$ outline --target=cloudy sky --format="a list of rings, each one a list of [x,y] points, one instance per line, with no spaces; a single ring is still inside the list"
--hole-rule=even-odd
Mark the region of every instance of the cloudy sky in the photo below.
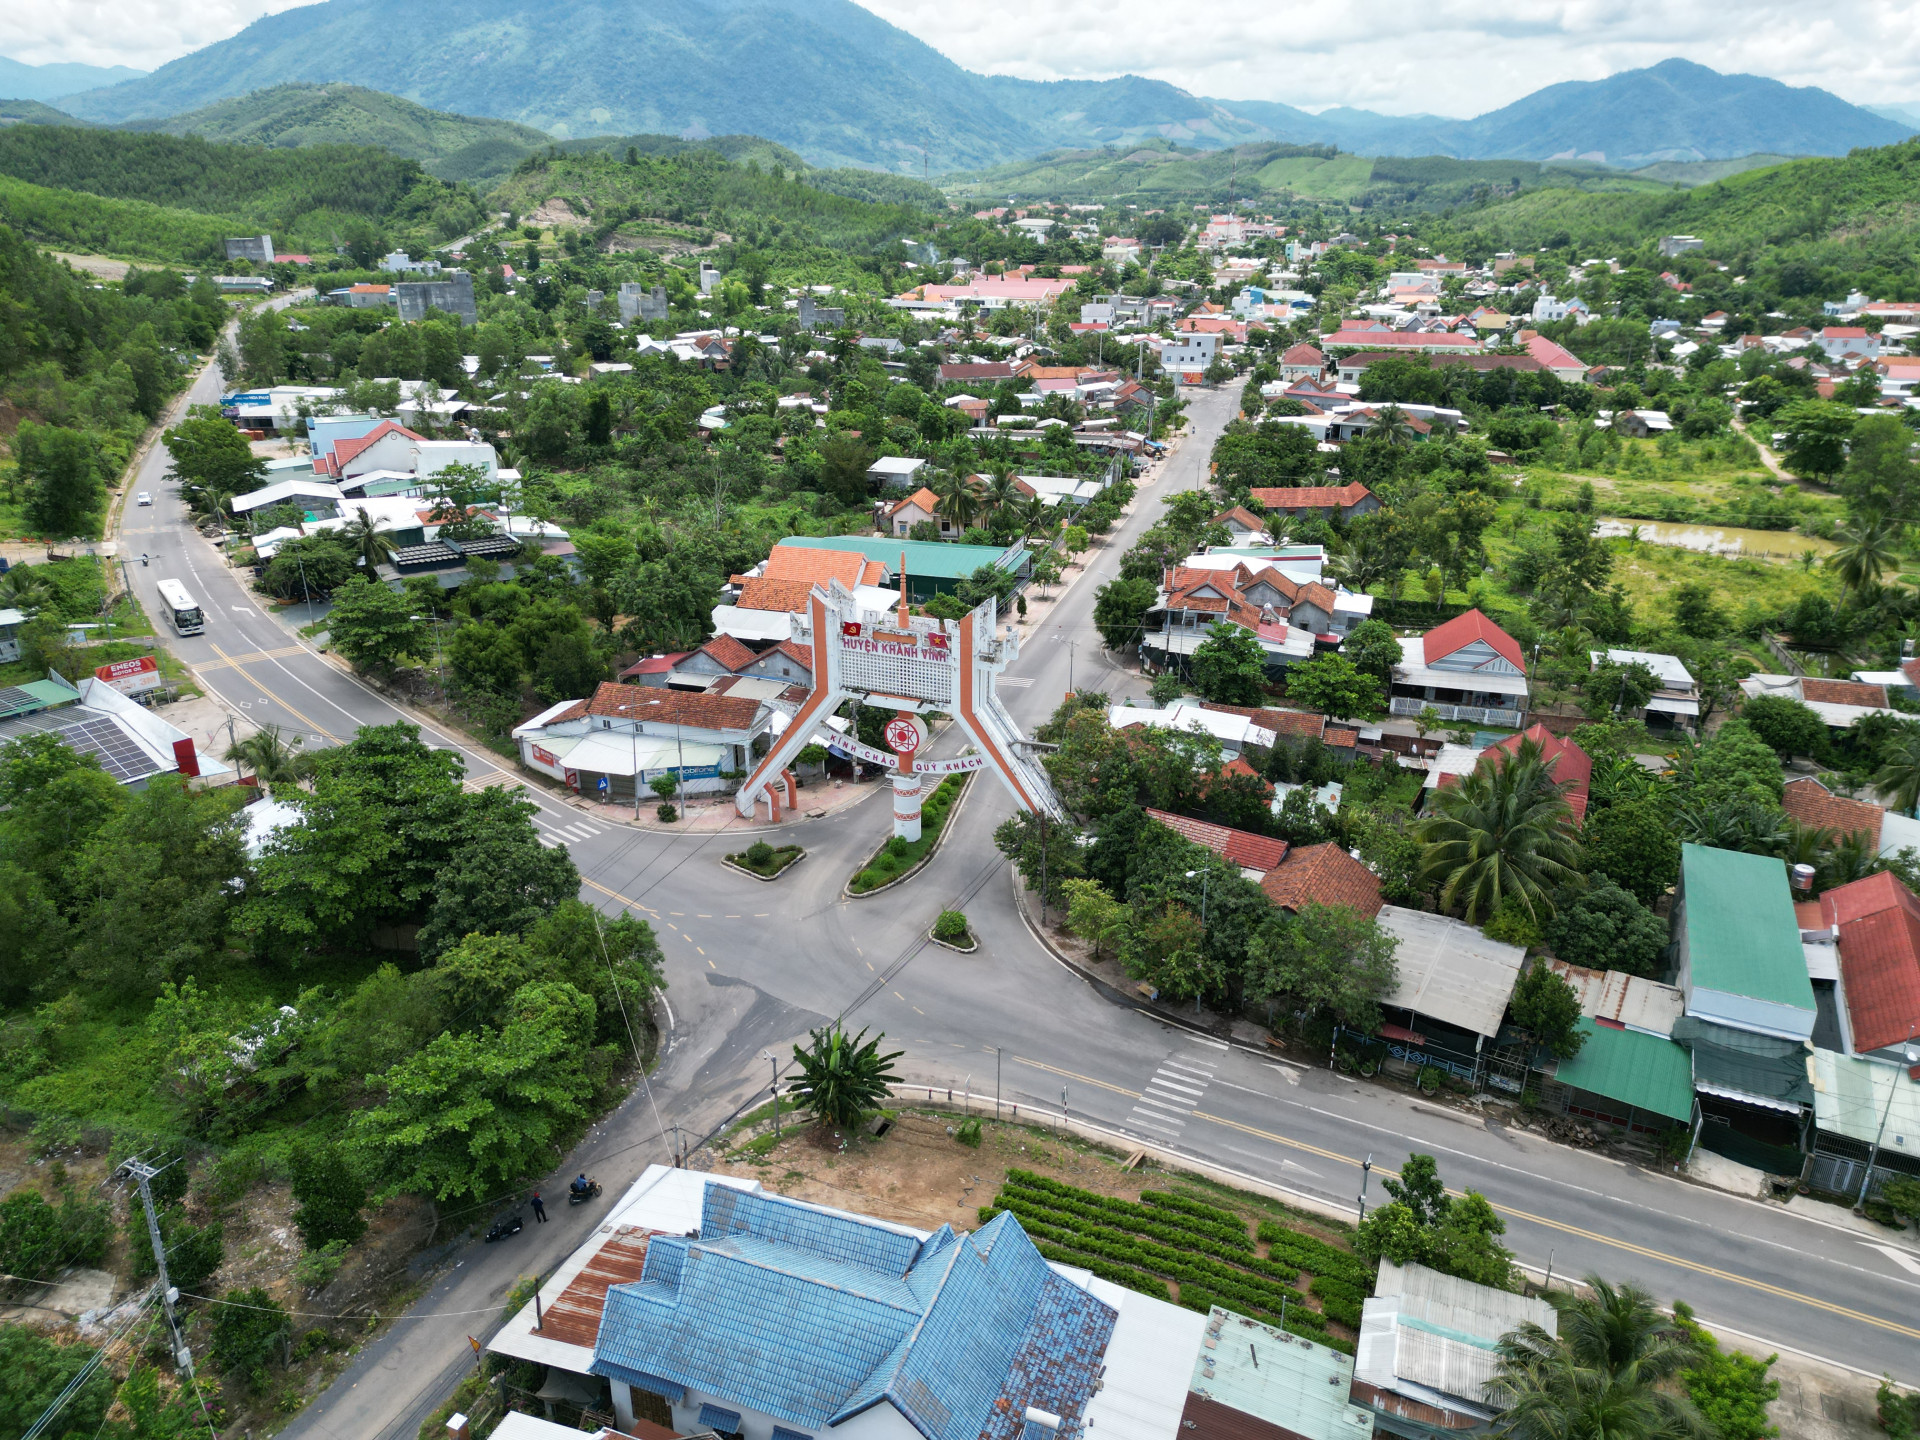
[[[1826,0],[1814,5],[1777,0],[1378,0],[1321,0],[1278,7],[1223,2],[1174,8],[1158,0],[962,0],[860,0],[867,8],[909,31],[968,68],[1035,79],[1100,78],[1133,71],[1219,98],[1279,100],[1314,110],[1343,103],[1394,113],[1479,114],[1555,81],[1597,78],[1678,55],[1726,72],[1747,72],[1824,88],[1857,103],[1920,103],[1920,0]],[[0,54],[33,64],[64,60],[149,68],[236,32],[251,20],[299,0],[49,0],[0,6]]]

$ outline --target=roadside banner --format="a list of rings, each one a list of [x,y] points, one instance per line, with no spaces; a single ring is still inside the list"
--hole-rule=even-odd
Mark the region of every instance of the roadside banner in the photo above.
[[[162,682],[156,661],[150,655],[114,662],[96,667],[95,674],[97,678],[125,694],[133,696],[159,689]]]

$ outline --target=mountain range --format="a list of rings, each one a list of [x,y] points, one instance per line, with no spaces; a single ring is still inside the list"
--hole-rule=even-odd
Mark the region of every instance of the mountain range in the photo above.
[[[84,90],[142,78],[149,72],[123,66],[104,67],[75,63],[28,64],[0,56],[0,95],[10,99],[46,101]]]
[[[1329,143],[1361,155],[1444,155],[1459,158],[1591,159],[1615,166],[1727,158],[1757,152],[1829,154],[1902,140],[1916,127],[1821,91],[1672,60],[1598,81],[1558,83],[1475,119],[1387,115],[1342,108],[1316,115],[1276,101],[1209,99],[1142,76],[1048,83],[977,74],[848,0],[334,0],[257,19],[238,34],[164,65],[149,75],[67,96],[60,108],[87,120],[112,124],[177,116],[281,84],[346,82],[397,95],[433,109],[515,122],[563,138],[629,132],[683,135],[754,134],[790,147],[817,165],[855,165],[916,174],[978,168],[1068,147],[1128,147],[1151,139],[1208,149],[1254,142]]]

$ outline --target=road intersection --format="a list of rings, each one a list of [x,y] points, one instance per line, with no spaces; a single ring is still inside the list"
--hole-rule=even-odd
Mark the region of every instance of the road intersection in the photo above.
[[[954,818],[951,840],[913,882],[868,899],[843,899],[839,883],[888,831],[888,806],[868,801],[780,828],[780,839],[809,849],[805,868],[766,886],[719,863],[739,833],[678,834],[626,825],[615,808],[586,810],[511,773],[492,751],[429,723],[423,738],[461,754],[472,784],[524,784],[544,840],[570,849],[590,900],[613,913],[625,906],[653,922],[667,959],[666,1052],[652,1079],[594,1129],[555,1174],[594,1171],[614,1198],[646,1164],[668,1159],[677,1140],[664,1127],[698,1134],[766,1089],[766,1054],[784,1055],[807,1030],[835,1018],[885,1031],[913,1081],[981,1096],[1027,1114],[1060,1115],[1114,1136],[1351,1209],[1360,1191],[1362,1160],[1390,1169],[1415,1150],[1436,1154],[1449,1184],[1481,1190],[1508,1221],[1508,1242],[1528,1267],[1636,1279],[1664,1299],[1687,1299],[1707,1323],[1761,1343],[1920,1383],[1920,1254],[1859,1232],[1512,1130],[1488,1115],[1433,1104],[1312,1065],[1241,1051],[1103,997],[1046,951],[1015,904],[1012,876],[990,837],[1012,803],[984,776]],[[189,524],[157,445],[127,489],[155,491],[155,506],[128,510],[121,536],[133,583],[149,606],[159,578],[183,578],[210,616],[205,635],[167,640],[208,690],[249,718],[337,744],[361,725],[418,719],[338,667],[281,624]],[[468,1334],[482,1335],[519,1274],[550,1269],[597,1223],[603,1206],[586,1206],[498,1248],[467,1244],[406,1320],[364,1350],[345,1377],[288,1426],[286,1436],[408,1436],[469,1362]],[[1194,399],[1192,432],[1032,634],[1003,682],[1002,701],[1029,732],[1056,708],[1071,683],[1141,698],[1141,682],[1104,652],[1091,619],[1094,593],[1173,491],[1204,485],[1211,442],[1231,414],[1235,397],[1221,390]],[[965,957],[926,945],[929,923],[942,908],[963,908],[982,945]],[[212,399],[215,382],[203,377],[193,399]]]

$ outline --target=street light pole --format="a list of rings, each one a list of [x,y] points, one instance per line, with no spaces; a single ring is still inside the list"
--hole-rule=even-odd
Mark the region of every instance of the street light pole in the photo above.
[[[1371,1155],[1369,1152],[1362,1166],[1363,1176],[1362,1187],[1359,1198],[1359,1210],[1358,1223],[1364,1223],[1366,1211],[1368,1183],[1370,1179],[1371,1161]]]

